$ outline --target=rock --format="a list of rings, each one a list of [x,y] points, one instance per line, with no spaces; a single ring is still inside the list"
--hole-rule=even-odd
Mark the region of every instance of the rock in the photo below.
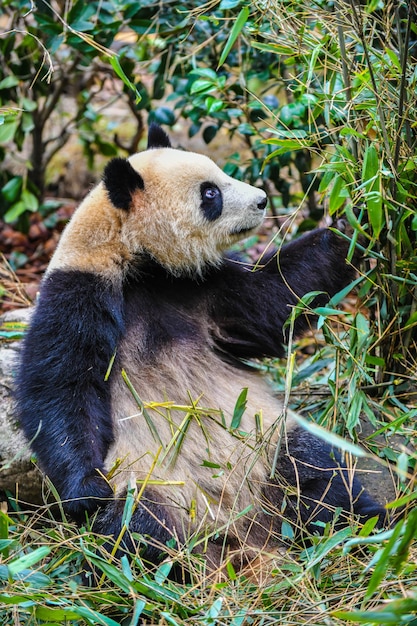
[[[42,501],[42,474],[32,461],[30,447],[19,427],[16,419],[13,395],[13,382],[16,371],[20,345],[20,341],[0,343],[0,492],[6,492],[22,501],[33,503],[38,503]],[[31,309],[19,309],[5,314],[0,318],[0,322],[29,322]]]

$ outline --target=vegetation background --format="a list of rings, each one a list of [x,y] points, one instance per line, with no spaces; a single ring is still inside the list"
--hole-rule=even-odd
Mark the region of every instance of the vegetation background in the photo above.
[[[0,244],[3,255],[0,283],[5,308],[28,303],[18,278],[32,295],[74,203],[97,177],[105,160],[117,154],[131,154],[142,147],[150,120],[168,127],[174,144],[208,153],[231,175],[265,187],[270,199],[271,218],[261,235],[244,243],[240,251],[251,257],[273,240],[277,245],[322,222],[333,223],[341,216],[350,223],[353,245],[361,246],[366,260],[354,285],[357,297],[339,306],[346,293],[339,294],[327,307],[310,312],[308,294],[293,312],[292,317],[306,311],[318,317],[319,334],[289,346],[288,360],[259,364],[311,427],[324,426],[330,441],[334,433],[345,437],[345,453],[369,454],[394,473],[397,503],[406,508],[406,516],[390,531],[372,535],[372,524],[338,531],[330,527],[307,546],[291,546],[291,527],[287,529],[289,549],[270,580],[260,587],[228,570],[228,579],[213,584],[194,555],[182,554],[183,563],[195,573],[191,584],[174,583],[168,579],[170,562],[150,573],[139,558],[117,564],[101,551],[102,539],[61,519],[46,505],[33,517],[10,496],[8,510],[0,511],[0,616],[5,624],[101,624],[105,625],[186,624],[417,624],[415,473],[417,334],[417,107],[417,33],[415,0],[210,0],[204,4],[193,0],[89,0],[3,0],[0,13]],[[83,587],[79,574],[85,560],[103,573],[98,587]],[[16,335],[16,330],[5,325],[0,332],[5,341]],[[359,448],[364,416],[370,427]]]

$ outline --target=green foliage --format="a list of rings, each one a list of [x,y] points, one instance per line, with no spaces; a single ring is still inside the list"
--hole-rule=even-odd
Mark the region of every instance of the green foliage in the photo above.
[[[0,159],[4,164],[0,178],[0,214],[6,222],[18,223],[22,229],[27,228],[27,212],[41,209],[46,186],[47,167],[54,155],[64,149],[71,136],[76,134],[83,148],[87,163],[91,168],[98,153],[110,158],[117,153],[111,133],[112,123],[105,116],[107,94],[106,83],[113,80],[112,73],[116,75],[118,83],[117,89],[123,98],[138,109],[142,106],[140,93],[124,71],[122,62],[109,47],[113,44],[124,21],[124,13],[137,4],[132,2],[121,3],[116,0],[85,2],[78,0],[67,5],[63,11],[44,0],[5,0],[2,4],[3,15],[11,24],[10,30],[0,38],[0,155]],[[25,175],[15,175],[9,152],[26,167]],[[126,62],[126,71],[132,70],[132,63]],[[139,116],[136,123],[142,124]]]
[[[190,583],[173,582],[169,577],[175,560],[174,552],[158,567],[149,568],[138,553],[114,560],[104,548],[103,539],[86,528],[79,530],[64,520],[56,522],[46,506],[34,522],[34,518],[17,509],[7,514],[0,511],[0,619],[3,624],[15,623],[30,626],[66,624],[73,626],[101,625],[108,626],[134,626],[141,623],[184,626],[188,624],[239,626],[249,625],[268,626],[278,623],[308,623],[320,625],[330,621],[336,626],[351,622],[371,624],[409,624],[417,602],[414,586],[416,571],[413,543],[416,533],[416,515],[412,514],[406,522],[401,521],[390,531],[371,534],[374,529],[372,519],[359,531],[355,528],[335,529],[329,524],[323,529],[323,536],[311,536],[308,547],[293,547],[288,554],[277,557],[270,578],[262,588],[244,576],[238,576],[230,563],[222,580],[205,579],[204,568],[199,558],[182,550],[176,557],[188,570],[191,566],[193,579]]]
[[[348,260],[356,259],[355,244],[369,261],[354,284],[368,311],[337,310],[346,290],[321,309],[311,309],[315,293],[306,295],[294,309],[292,319],[301,314],[315,315],[324,339],[316,352],[294,367],[294,355],[270,368],[287,402],[305,394],[309,417],[320,425],[306,426],[349,453],[359,448],[325,432],[321,427],[355,438],[364,414],[375,428],[366,445],[384,461],[392,462],[400,477],[399,504],[414,503],[413,481],[416,459],[406,444],[415,442],[415,374],[417,366],[417,291],[416,32],[414,3],[375,1],[223,0],[202,5],[194,0],[104,0],[48,3],[44,0],[3,0],[2,9],[10,24],[0,38],[0,216],[25,229],[29,212],[47,211],[43,204],[47,167],[54,155],[64,150],[71,135],[78,137],[90,168],[99,154],[111,158],[119,149],[136,152],[147,121],[185,128],[190,138],[199,135],[214,152],[234,147],[225,156],[224,170],[232,176],[265,186],[274,212],[283,215],[308,205],[308,219],[296,218],[297,233],[310,226],[325,212],[335,220],[344,217],[351,241]],[[193,586],[181,585],[167,579],[173,561],[168,559],[157,571],[149,571],[138,555],[116,564],[103,549],[101,539],[47,519],[43,533],[30,526],[24,514],[0,514],[0,616],[6,623],[39,624],[138,624],[143,617],[160,624],[231,624],[322,623],[413,624],[417,605],[415,559],[416,517],[413,513],[387,534],[370,535],[374,526],[337,531],[329,525],[303,551],[293,547],[288,559],[277,560],[274,576],[262,590],[236,573],[228,562],[225,579],[212,586],[199,559],[191,554],[176,555],[194,574]],[[129,110],[135,126],[132,139],[123,146],[107,108],[115,93]],[[184,419],[168,450],[175,460],[191,419],[200,420],[199,411],[184,409]],[[101,578],[99,588],[83,587],[79,573],[84,561],[95,567]],[[406,440],[400,454],[376,438],[401,433]],[[231,428],[238,430],[247,390],[237,400]],[[149,428],[154,427],[139,396],[134,396]],[[293,528],[284,521],[282,537],[292,538]],[[126,524],[135,501],[128,499],[125,511]],[[24,166],[14,170],[10,154]],[[131,37],[126,44],[120,34]],[[299,187],[289,184],[296,177]]]

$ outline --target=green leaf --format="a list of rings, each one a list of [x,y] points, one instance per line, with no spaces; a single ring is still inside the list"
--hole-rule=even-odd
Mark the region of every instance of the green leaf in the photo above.
[[[213,621],[219,616],[222,606],[223,602],[223,598],[219,596],[213,603],[209,609],[204,616],[207,621],[206,623],[211,623],[215,624],[217,622]],[[204,621],[201,622],[204,623]]]
[[[118,568],[87,549],[83,549],[84,553],[88,561],[91,561],[94,566],[102,571],[107,577],[111,581],[120,589],[124,591],[127,594],[132,594],[132,589],[131,582],[126,577]]]
[[[7,143],[13,140],[15,134],[19,124],[19,121],[13,118],[6,118],[3,124],[0,125],[0,143]]]
[[[326,192],[335,175],[334,171],[332,170],[327,170],[323,175],[318,188],[319,193],[323,193]]]
[[[212,96],[208,96],[205,101],[205,104],[207,111],[208,114],[213,114],[220,111],[225,107],[224,103],[220,100]]]
[[[316,548],[313,554],[313,558],[307,563],[306,570],[310,570],[316,565],[322,562],[325,556],[329,553],[336,547],[343,544],[346,540],[346,539],[352,535],[352,530],[348,527],[346,527],[327,538],[327,539]],[[305,575],[305,570],[302,574],[303,578]]]
[[[289,522],[284,519],[282,522],[281,527],[281,535],[284,541],[286,540],[293,541],[295,536],[294,530],[292,526]]]
[[[114,70],[116,74],[122,81],[135,95],[135,104],[139,104],[142,98],[139,92],[134,84],[126,75],[122,68],[118,57],[114,56],[110,58],[110,63]]]
[[[285,55],[291,57],[297,52],[289,45],[285,45],[285,43],[278,43],[280,44],[272,43],[261,43],[254,41],[250,44],[255,48],[264,52],[282,55]]]
[[[5,213],[4,218],[5,223],[11,223],[17,220],[26,210],[26,206],[23,201],[19,200],[18,202],[14,203],[10,209]]]
[[[217,79],[217,75],[215,71],[213,69],[209,68],[197,68],[192,70],[191,76],[198,76],[202,78],[205,78],[211,81],[211,82],[215,82]]]
[[[155,109],[152,113],[152,119],[159,124],[165,124],[171,127],[175,122],[175,116],[172,110],[167,107],[162,106]]]
[[[364,277],[360,277],[353,281],[348,285],[344,288],[335,294],[328,302],[328,306],[337,306],[343,300],[344,300],[347,295],[362,282],[363,278]]]
[[[7,77],[0,81],[0,89],[8,89],[18,85],[19,81],[17,77],[15,76],[7,76]]]
[[[9,552],[9,548],[13,541],[14,540],[8,539],[9,535],[9,524],[11,521],[9,517],[2,511],[0,511],[0,555],[7,559]]]
[[[192,95],[193,94],[205,92],[207,93],[212,90],[216,89],[216,84],[211,80],[201,79],[197,79],[199,80],[194,81],[192,85],[191,84],[190,94]]]
[[[321,291],[313,291],[307,293],[301,298],[299,300],[292,310],[291,316],[285,321],[284,327],[289,326],[296,318],[305,313],[311,303],[315,298],[324,293]]]
[[[241,419],[246,409],[248,388],[243,388],[237,400],[235,405],[232,419],[230,428],[233,430],[237,429],[240,425]]]
[[[283,139],[305,139],[309,136],[306,131],[302,129],[296,129],[286,130],[279,128],[281,129],[268,129],[271,133],[278,136],[277,140],[272,138],[265,140],[264,143],[269,144],[280,144]],[[308,143],[304,145],[309,145]]]
[[[237,18],[229,35],[228,39],[220,57],[218,65],[218,69],[222,66],[225,61],[237,38],[241,32],[245,25],[248,19],[250,12],[248,6],[242,8]]]
[[[208,467],[214,469],[221,469],[221,465],[205,460],[201,463],[202,468],[203,467]]]
[[[417,509],[413,508],[408,514],[404,527],[404,531],[400,540],[392,557],[392,562],[391,564],[393,569],[398,576],[399,573],[403,564],[407,563],[411,545],[417,534]]]
[[[372,611],[368,610],[364,611],[354,611],[350,612],[342,611],[336,611],[331,614],[341,620],[357,623],[362,623],[367,625],[390,624],[394,626],[398,626],[402,623],[409,624],[409,619],[405,622],[399,620],[399,615],[388,610],[387,608],[382,611]],[[404,618],[408,616],[403,614]]]
[[[72,605],[70,608],[76,615],[84,618],[90,621],[93,625],[108,626],[120,626],[120,622],[116,622],[116,621],[86,606],[85,607]]]
[[[160,585],[162,585],[167,579],[172,569],[172,565],[173,565],[171,561],[166,561],[161,564],[157,569],[154,575],[154,578],[156,582]]]
[[[75,620],[79,618],[79,614],[75,612],[68,609],[56,608],[51,608],[43,606],[36,606],[35,609],[35,617],[44,621],[50,622],[51,620],[58,621],[65,623],[69,620]]]
[[[379,160],[377,151],[374,145],[369,145],[365,152],[362,173],[362,183],[365,189],[365,198],[369,219],[373,232],[375,238],[378,238],[382,228],[383,222],[382,197],[381,192],[381,177]]]
[[[405,328],[416,325],[417,323],[417,311],[413,313],[404,324],[404,328]]]
[[[332,216],[344,203],[346,199],[350,197],[350,195],[345,182],[343,178],[336,174],[331,192],[329,198],[329,212]]]
[[[16,201],[20,194],[22,186],[22,176],[15,176],[6,183],[1,190],[1,192],[4,198],[8,203],[12,203]]]
[[[314,313],[318,315],[326,317],[332,315],[343,315],[348,314],[344,311],[326,306],[328,307],[318,307],[314,309]]]
[[[24,189],[22,193],[21,198],[22,201],[25,205],[26,209],[32,212],[34,212],[38,209],[39,205],[37,197],[26,189]]]
[[[135,507],[136,497],[136,490],[135,485],[129,485],[127,490],[123,512],[122,517],[121,524],[127,528],[129,528],[129,524],[133,514]]]
[[[50,554],[51,548],[43,546],[36,549],[31,552],[20,557],[8,564],[8,570],[12,576],[22,571],[31,567]]]
[[[402,531],[403,525],[403,519],[401,522],[397,524],[393,530],[390,538],[383,549],[379,553],[377,562],[374,565],[374,570],[368,584],[365,598],[370,599],[378,587],[385,576],[386,576],[390,560],[393,553],[393,549]]]
[[[140,623],[139,619],[142,613],[146,606],[146,602],[143,600],[139,598],[138,597],[135,601],[134,611],[129,626],[136,626]]]
[[[221,0],[221,2],[218,9],[222,11],[232,9],[237,7],[241,4],[242,0]]]
[[[365,363],[370,365],[374,365],[380,367],[384,367],[385,365],[385,359],[381,357],[378,357],[373,355],[367,354],[365,357]]]

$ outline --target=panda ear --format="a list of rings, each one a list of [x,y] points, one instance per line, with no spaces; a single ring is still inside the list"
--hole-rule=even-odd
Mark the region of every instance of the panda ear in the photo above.
[[[156,123],[152,122],[149,127],[148,136],[148,140],[147,149],[158,148],[172,148],[170,140],[168,136],[162,128]]]
[[[121,158],[113,158],[107,165],[104,170],[102,179],[110,200],[115,207],[120,209],[129,210],[133,193],[138,189],[144,189],[144,182],[139,173],[135,170],[127,159]]]

